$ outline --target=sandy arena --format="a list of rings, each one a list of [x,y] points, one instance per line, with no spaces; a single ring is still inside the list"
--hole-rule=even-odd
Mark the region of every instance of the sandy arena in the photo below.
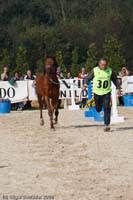
[[[0,200],[9,200],[28,199],[42,200],[46,199],[65,200],[133,200],[133,108],[120,108],[120,114],[125,116],[126,119],[124,123],[118,124],[112,126],[112,132],[108,133],[103,132],[103,126],[95,122],[91,119],[84,118],[84,111],[70,111],[60,110],[59,123],[56,127],[56,131],[51,131],[49,127],[49,119],[46,111],[44,111],[45,126],[41,128],[39,118],[39,111],[33,111],[13,112],[10,114],[4,115],[0,115]],[[34,198],[36,194],[38,197]]]

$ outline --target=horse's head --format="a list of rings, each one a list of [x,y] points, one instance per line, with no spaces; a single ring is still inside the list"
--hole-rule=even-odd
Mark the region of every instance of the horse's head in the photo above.
[[[49,75],[56,74],[57,69],[58,65],[55,57],[47,57],[45,61],[45,64],[44,73]]]

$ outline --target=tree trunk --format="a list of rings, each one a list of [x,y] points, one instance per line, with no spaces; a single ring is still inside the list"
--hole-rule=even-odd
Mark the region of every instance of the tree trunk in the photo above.
[[[62,0],[60,0],[61,9],[63,20],[66,21],[66,17],[64,7],[64,1]]]

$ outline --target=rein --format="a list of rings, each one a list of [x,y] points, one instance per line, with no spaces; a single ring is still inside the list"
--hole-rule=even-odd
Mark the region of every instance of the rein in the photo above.
[[[61,82],[55,82],[52,78],[50,79],[51,83],[52,83],[56,85],[63,85],[65,83]],[[69,83],[70,85],[79,86],[77,84],[73,83]]]
[[[52,79],[50,79],[51,83],[55,84],[56,85],[60,85],[64,83],[56,82]]]
[[[55,84],[56,85],[63,85],[65,83],[61,82],[58,82],[54,81],[51,77],[50,79],[51,83]],[[59,75],[55,72],[53,73],[48,73],[45,69],[44,76],[45,74],[48,75],[57,75],[55,76]],[[73,83],[69,83],[70,85],[79,86],[77,84]],[[63,79],[66,79],[64,78],[66,77],[62,76]],[[61,79],[60,78],[60,80],[61,80]]]

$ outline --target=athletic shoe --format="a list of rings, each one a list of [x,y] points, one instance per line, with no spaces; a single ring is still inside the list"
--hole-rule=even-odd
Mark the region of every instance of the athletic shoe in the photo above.
[[[105,125],[104,130],[104,132],[109,132],[111,129],[109,125]]]

